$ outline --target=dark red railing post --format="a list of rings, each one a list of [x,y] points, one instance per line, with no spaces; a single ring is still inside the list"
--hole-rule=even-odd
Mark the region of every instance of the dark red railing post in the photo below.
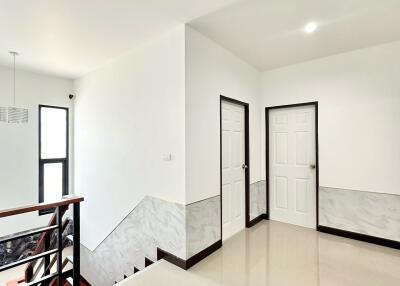
[[[63,272],[62,265],[62,259],[63,243],[62,239],[63,239],[62,235],[63,231],[63,223],[62,219],[63,215],[62,207],[60,206],[56,208],[57,216],[57,247],[58,251],[57,256],[57,272],[58,276],[57,281],[57,285],[60,286],[62,285],[63,276],[62,273]]]
[[[80,283],[80,206],[79,202],[73,204],[73,245],[73,265],[74,263],[73,272],[73,284],[75,285],[79,285]]]
[[[50,248],[51,232],[46,232],[44,238],[44,252],[47,252]],[[50,266],[49,268],[50,262],[50,256],[46,256],[42,259],[44,259],[44,276],[46,276],[50,274]],[[44,282],[43,285],[45,286],[49,285],[48,283]]]

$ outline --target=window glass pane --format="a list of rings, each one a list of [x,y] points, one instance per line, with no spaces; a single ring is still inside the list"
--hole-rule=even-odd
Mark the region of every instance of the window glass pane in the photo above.
[[[50,108],[42,107],[41,110],[41,159],[58,158],[66,158],[66,143],[67,111],[64,109]]]
[[[50,202],[59,200],[62,196],[63,182],[63,163],[48,163],[44,165],[44,174],[43,178],[44,194],[44,202]]]

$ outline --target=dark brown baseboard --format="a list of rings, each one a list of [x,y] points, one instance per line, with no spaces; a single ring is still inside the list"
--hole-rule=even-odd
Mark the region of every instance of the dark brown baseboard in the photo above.
[[[266,214],[262,214],[252,220],[248,222],[249,223],[245,226],[248,228],[249,228],[255,225],[260,222],[260,221],[265,220],[267,219],[267,215]]]
[[[323,226],[318,226],[317,229],[320,232],[335,235],[352,239],[365,242],[396,249],[400,249],[400,242],[398,241],[391,240],[373,236],[362,234],[344,230],[329,227]]]
[[[219,240],[213,244],[202,251],[193,256],[187,260],[182,259],[174,255],[159,248],[157,248],[157,260],[164,259],[169,262],[185,270],[187,270],[208,256],[217,250],[222,247],[222,240]]]
[[[222,247],[222,240],[220,240],[216,242],[202,251],[193,256],[186,261],[186,269],[188,269],[190,268],[205,258],[210,255],[217,250]]]
[[[186,270],[186,260],[180,258],[174,255],[159,248],[157,248],[157,260],[159,260],[163,259],[181,268]]]

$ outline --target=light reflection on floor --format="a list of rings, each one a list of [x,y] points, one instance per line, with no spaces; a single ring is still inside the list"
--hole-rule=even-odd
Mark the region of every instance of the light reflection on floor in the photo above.
[[[247,285],[258,286],[389,286],[400,286],[400,251],[357,241],[321,233],[313,230],[271,221],[264,221],[250,229],[241,232],[225,242],[222,248],[186,272],[166,262],[161,263],[120,285],[144,285],[148,286],[157,285],[188,285],[192,286],[209,285],[243,286]]]

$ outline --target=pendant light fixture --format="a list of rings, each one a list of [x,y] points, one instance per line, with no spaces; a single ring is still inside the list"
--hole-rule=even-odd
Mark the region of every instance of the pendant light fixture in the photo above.
[[[13,58],[13,106],[11,107],[0,107],[0,122],[11,123],[28,123],[28,109],[24,108],[16,107],[16,58],[19,54],[18,53],[14,51],[10,51],[10,53]]]

